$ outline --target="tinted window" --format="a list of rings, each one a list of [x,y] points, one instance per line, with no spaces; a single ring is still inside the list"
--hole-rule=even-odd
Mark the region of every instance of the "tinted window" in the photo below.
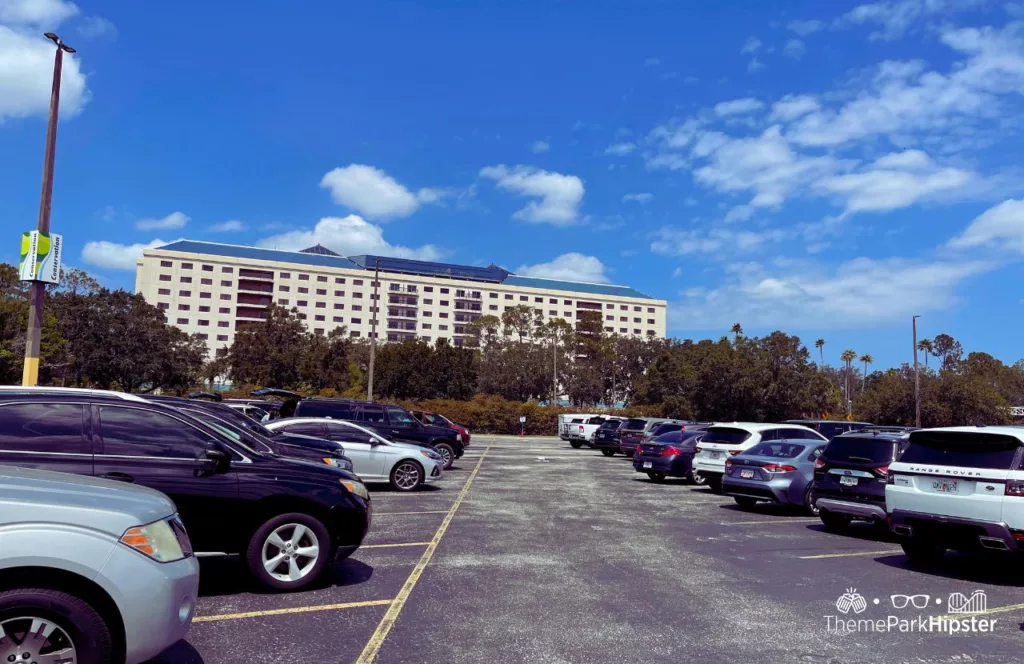
[[[669,423],[662,423],[655,428],[652,433],[656,436],[675,431],[682,431],[685,425]]]
[[[99,410],[103,443],[103,453],[108,455],[153,456],[189,459],[198,459],[204,454],[211,438],[198,429],[166,414],[133,408],[108,406],[101,406]]]
[[[52,404],[32,403],[10,405],[0,408],[0,449],[14,451],[79,453],[89,453],[88,446],[82,435],[82,406],[71,404]]]
[[[843,433],[848,430],[848,426],[840,423],[822,423],[817,427],[819,432],[827,438],[831,439]]]
[[[300,401],[296,409],[296,414],[306,417],[330,417],[336,419],[353,419],[353,409],[351,404],[311,400]]]
[[[872,462],[887,463],[893,460],[895,443],[890,440],[871,437],[852,437],[845,436],[836,438],[829,443],[824,453],[829,460],[838,461]]]
[[[915,463],[974,468],[997,469],[1003,470],[1010,469],[1021,443],[1017,438],[1010,436],[977,434],[962,432],[922,432],[911,434],[910,443],[899,459],[901,463]]]
[[[681,441],[684,432],[678,429],[665,433],[663,433],[655,438],[653,442],[659,443],[661,444],[676,443]]]
[[[604,422],[604,418],[599,417],[595,417],[590,419],[587,423],[590,424],[600,424]]]
[[[299,423],[287,424],[282,427],[278,427],[278,431],[282,430],[288,433],[313,436],[322,436],[324,432],[322,424],[318,422],[297,422]]]
[[[622,428],[625,430],[643,430],[648,422],[642,419],[629,419]]]
[[[415,426],[415,420],[408,412],[401,408],[393,407],[389,407],[387,410],[389,420],[391,425],[400,426]]]
[[[602,429],[616,429],[620,426],[621,422],[620,420],[608,420],[602,424],[599,428]]]
[[[327,438],[333,441],[342,442],[351,442],[368,443],[369,435],[361,431],[339,423],[326,423]]]
[[[805,449],[804,445],[781,442],[763,443],[759,444],[744,452],[743,454],[749,456],[761,456],[785,458],[794,458],[800,455]]]
[[[384,423],[385,421],[384,411],[383,407],[375,406],[363,406],[358,413],[356,421],[371,423]]]
[[[777,438],[782,439],[796,439],[817,440],[821,440],[821,436],[817,433],[808,429],[800,429],[795,428],[791,429],[783,429],[778,432]]]
[[[742,443],[750,437],[750,433],[741,429],[730,428],[726,427],[711,427],[705,433],[702,442],[707,443],[738,444]]]

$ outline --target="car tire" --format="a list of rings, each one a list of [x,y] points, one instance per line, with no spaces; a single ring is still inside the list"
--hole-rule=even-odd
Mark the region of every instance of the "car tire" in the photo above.
[[[707,478],[699,472],[691,471],[688,477],[689,481],[698,486],[703,486],[707,484]]]
[[[734,499],[737,505],[744,509],[750,509],[754,507],[758,501],[753,498],[741,496],[734,496]]]
[[[848,515],[832,512],[825,510],[820,510],[819,517],[823,524],[826,530],[833,531],[839,531],[844,530],[849,526],[852,519]]]
[[[246,552],[246,561],[251,572],[263,585],[276,590],[293,591],[306,586],[316,580],[326,567],[331,555],[331,541],[326,526],[318,519],[305,513],[287,513],[275,516],[263,523],[253,534]],[[316,547],[315,556],[308,555],[312,547]],[[274,535],[283,545],[276,544]],[[279,560],[275,566],[271,567],[275,559]],[[290,544],[289,549],[282,546]]]
[[[816,505],[816,498],[811,487],[808,487],[804,495],[804,499],[803,501],[805,510],[812,516],[820,516],[820,511]]]
[[[423,483],[425,478],[425,470],[417,461],[406,459],[395,464],[390,473],[389,478],[390,484],[396,491],[403,492],[409,492],[414,491],[420,487]]]
[[[575,449],[579,449],[581,448],[583,444],[581,441],[573,440],[570,443],[571,447]]]
[[[611,449],[602,449],[601,451],[603,455],[607,457],[611,457],[615,455],[615,450]]]
[[[944,556],[946,552],[945,548],[917,539],[909,539],[901,542],[901,546],[905,554],[911,563],[917,565],[932,565],[938,563]]]
[[[454,448],[449,444],[445,442],[433,444],[433,449],[442,457],[443,469],[447,470],[451,468],[456,458]]]
[[[648,477],[654,482],[659,483],[664,482],[666,478],[666,473],[662,472],[647,472]]]
[[[77,664],[104,664],[113,661],[113,645],[109,626],[91,605],[75,595],[47,588],[18,588],[0,592],[0,634],[6,633],[5,641],[12,640],[15,633],[24,633],[23,641],[27,641],[32,621],[36,619],[45,621],[54,627],[42,645],[49,651],[64,644],[74,649],[73,660]],[[32,657],[29,650],[19,662],[41,661],[47,655]]]

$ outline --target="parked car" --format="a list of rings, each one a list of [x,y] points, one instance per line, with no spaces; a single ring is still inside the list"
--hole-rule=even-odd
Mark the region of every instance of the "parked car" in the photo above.
[[[275,421],[266,425],[271,431],[316,436],[344,446],[345,452],[353,461],[356,474],[366,483],[389,483],[397,491],[411,491],[416,489],[426,482],[433,482],[442,478],[443,458],[432,450],[417,446],[388,440],[374,431],[351,422],[319,418],[294,417]]]
[[[881,432],[892,433],[909,434],[909,433],[920,429],[919,427],[887,425],[870,425],[859,430],[861,433],[876,432],[883,433]]]
[[[1024,428],[977,426],[918,430],[909,434],[909,443],[901,456],[889,466],[885,496],[886,507],[892,531],[899,536],[904,553],[913,563],[935,563],[943,557],[947,548],[968,553],[983,550],[1024,553],[1024,469],[1022,465],[1022,447],[1024,443]]]
[[[881,527],[887,527],[885,502],[887,473],[891,464],[906,448],[907,440],[905,434],[857,431],[839,436],[832,440],[815,463],[815,477],[813,490],[820,517],[826,528],[834,530],[845,528],[854,519],[867,521]]]
[[[200,571],[187,534],[170,499],[157,491],[107,480],[55,472],[0,466],[0,661],[33,664],[64,662],[78,664],[137,663],[153,658],[186,635],[195,612]]]
[[[569,429],[569,441],[571,446],[576,449],[580,448],[585,444],[592,448],[594,447],[594,439],[596,432],[609,418],[605,416],[592,416],[578,420],[580,418],[574,418],[570,424]]]
[[[733,422],[716,424],[707,428],[701,443],[697,446],[693,463],[694,471],[704,477],[712,491],[720,494],[725,470],[725,460],[755,446],[760,443],[775,440],[806,440],[827,442],[826,438],[814,430],[798,425]]]
[[[271,418],[270,413],[262,407],[241,403],[225,403],[224,405],[240,412],[251,419],[257,422],[268,422]]]
[[[615,453],[621,451],[619,444],[619,432],[626,424],[628,420],[624,419],[610,419],[598,427],[594,437],[594,448],[600,450],[604,456],[614,456]]]
[[[588,419],[593,416],[589,414],[560,414],[558,417],[558,433],[561,440],[569,440],[570,424],[580,424],[584,419]]]
[[[423,411],[413,410],[410,411],[417,420],[423,424],[428,425],[433,425],[450,428],[456,430],[459,434],[464,448],[469,448],[471,436],[470,431],[466,427],[456,424],[443,415],[436,413],[428,413]]]
[[[794,424],[804,426],[816,430],[829,440],[831,440],[837,436],[852,431],[856,431],[872,425],[868,423],[862,422],[827,420],[787,420],[782,424]]]
[[[677,426],[670,431],[650,440],[645,440],[639,445],[633,458],[633,466],[636,471],[646,473],[652,481],[661,482],[667,477],[683,478],[694,483],[703,483],[704,479],[694,475],[692,471],[692,462],[695,446],[700,440],[704,433],[703,429],[683,430]]]
[[[400,407],[356,400],[327,398],[311,398],[307,399],[293,399],[283,404],[281,412],[283,418],[296,417],[326,418],[355,422],[377,432],[386,438],[400,442],[408,442],[431,448],[443,457],[445,470],[450,469],[454,462],[464,454],[464,447],[458,432],[448,427],[421,424],[408,410]]]
[[[619,440],[620,450],[628,457],[632,457],[636,451],[639,444],[646,440],[653,439],[653,432],[663,424],[670,423],[675,427],[683,427],[687,424],[697,424],[695,423],[689,423],[679,420],[666,420],[662,418],[633,418],[632,422],[638,419],[646,421],[643,428],[638,430],[632,425],[628,424],[620,430]]]
[[[707,422],[697,422],[678,420],[666,420],[648,429],[644,436],[641,444],[651,441],[667,433],[679,431],[703,431],[713,423]]]
[[[132,483],[162,491],[173,500],[197,552],[240,554],[257,580],[274,589],[294,590],[310,584],[325,570],[331,558],[345,558],[358,549],[371,524],[372,510],[368,490],[354,474],[324,464],[277,456],[248,447],[221,431],[179,410],[131,395],[91,390],[41,390],[20,388],[0,390],[0,464],[69,472]]]
[[[722,490],[724,494],[733,496],[737,504],[745,508],[753,507],[758,501],[765,501],[773,504],[802,506],[813,515],[818,515],[811,486],[814,479],[815,461],[825,447],[825,442],[803,440],[775,440],[761,443],[725,460],[725,474],[722,481]]]

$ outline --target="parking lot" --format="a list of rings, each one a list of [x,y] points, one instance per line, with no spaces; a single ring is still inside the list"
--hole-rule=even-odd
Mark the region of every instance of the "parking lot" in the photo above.
[[[854,525],[847,534],[825,533],[818,519],[766,505],[744,512],[731,499],[679,482],[651,483],[622,456],[607,458],[588,448],[577,450],[554,438],[474,438],[472,447],[439,484],[411,494],[374,490],[374,525],[363,547],[350,559],[336,565],[328,583],[293,595],[262,593],[227,560],[203,560],[199,613],[188,638],[158,659],[161,664],[283,662],[674,662],[694,660],[768,662],[1000,662],[1016,660],[1024,634],[1024,571],[1014,559],[949,554],[943,566],[930,572],[909,568],[898,545],[869,526]],[[989,633],[951,634],[920,628],[933,616],[945,616],[949,595],[979,591],[985,592],[986,613],[977,617],[995,621]],[[836,634],[829,616],[863,622],[855,633]],[[910,595],[925,608],[893,606],[891,595]],[[861,612],[842,597],[863,596]]]

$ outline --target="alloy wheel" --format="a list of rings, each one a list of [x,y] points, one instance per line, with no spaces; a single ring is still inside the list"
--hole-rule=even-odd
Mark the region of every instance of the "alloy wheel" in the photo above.
[[[441,446],[433,450],[437,453],[442,457],[442,462],[443,466],[447,468],[452,462],[452,455],[450,451],[447,447]]]
[[[286,583],[300,580],[311,572],[320,556],[319,542],[314,532],[303,524],[289,523],[277,527],[265,540],[262,550],[262,563],[267,573],[276,580]]]
[[[27,664],[41,664],[45,662],[58,662],[62,664],[74,664],[78,661],[76,648],[68,633],[61,627],[50,620],[32,616],[22,616],[3,620],[0,624],[0,662],[15,662]]]
[[[416,488],[420,480],[420,472],[419,468],[416,464],[409,462],[404,462],[395,468],[394,473],[394,479],[395,483],[399,489],[407,491]]]

